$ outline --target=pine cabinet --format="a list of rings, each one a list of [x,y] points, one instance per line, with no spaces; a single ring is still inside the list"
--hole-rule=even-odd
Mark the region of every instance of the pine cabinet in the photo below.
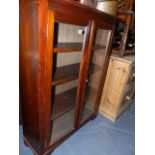
[[[132,55],[130,56],[120,57],[116,56],[111,56],[108,69],[106,78],[100,103],[99,112],[102,115],[112,121],[115,121],[120,114],[131,104],[135,89],[135,62],[134,55]]]
[[[116,18],[86,6],[81,5],[77,2],[70,0],[20,0],[20,93],[22,109],[23,133],[26,146],[27,145],[33,150],[34,154],[43,155],[49,154],[68,137],[88,121],[96,117],[98,111],[99,103],[109,60],[114,29],[115,29]]]

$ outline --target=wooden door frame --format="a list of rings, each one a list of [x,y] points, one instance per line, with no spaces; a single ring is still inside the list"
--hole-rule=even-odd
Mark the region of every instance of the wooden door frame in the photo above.
[[[82,26],[86,26],[87,28],[84,38],[83,42],[82,51],[82,55],[84,56],[87,51],[87,47],[89,42],[89,38],[91,27],[91,23],[90,21],[87,23],[87,19],[85,22],[86,24],[82,23],[80,23],[82,22],[77,20],[76,24],[73,22],[68,20],[68,18],[65,20],[61,21],[61,19],[56,17],[55,16],[55,12],[54,12],[50,10],[48,12],[48,26],[47,30],[48,38],[47,36],[48,51],[51,51],[51,65],[50,70],[47,71],[50,72],[51,78],[52,76],[53,68],[52,63],[53,65],[53,54],[54,48],[52,43],[52,45],[49,43],[54,41],[54,33],[51,32],[54,32],[54,21],[57,21],[61,23],[72,24]],[[51,144],[50,145],[51,134],[50,130],[51,126],[51,119],[52,107],[52,103],[53,102],[47,103],[49,108],[47,111],[48,120],[46,120],[46,122],[48,121],[48,124],[45,124],[46,128],[46,138],[45,136],[46,150],[47,150],[46,153],[50,152],[57,147],[57,145],[61,144],[65,139],[75,132],[78,128],[78,115],[80,106],[79,103],[79,95],[81,91],[80,90],[80,85],[78,82],[78,85],[76,101],[74,125],[74,129],[69,132],[57,141],[55,143]],[[81,61],[80,66],[79,74],[79,78],[82,77],[81,72],[82,69],[85,64],[86,63],[82,63],[83,61]],[[52,92],[52,87],[50,91],[50,95]],[[52,101],[52,97],[50,97],[51,101]],[[76,20],[76,17],[73,19]],[[52,31],[49,29],[52,28]],[[52,83],[52,78],[51,80]],[[83,56],[82,59],[83,60]]]
[[[78,118],[78,127],[80,128],[82,126],[91,119],[95,118],[98,112],[99,105],[101,96],[102,95],[102,91],[105,80],[107,70],[110,57],[112,46],[112,39],[114,34],[115,26],[116,25],[114,25],[99,21],[94,21],[93,19],[92,23],[91,28],[90,38],[88,46],[87,56],[85,61],[87,62],[85,66],[85,68],[81,69],[83,74],[80,82],[79,82],[81,86],[81,96],[79,104],[80,106],[79,114]],[[104,58],[105,56],[103,67],[103,71],[101,77],[104,80],[101,80],[99,86],[99,92],[97,96],[97,99],[95,105],[95,112],[90,115],[87,119],[82,122],[81,123],[82,113],[84,109],[84,100],[86,91],[86,87],[87,83],[85,82],[88,76],[89,68],[90,63],[93,51],[92,49],[94,44],[95,39],[95,35],[98,28],[106,30],[110,30],[111,31],[109,36],[108,37],[108,45],[106,47],[105,53]]]

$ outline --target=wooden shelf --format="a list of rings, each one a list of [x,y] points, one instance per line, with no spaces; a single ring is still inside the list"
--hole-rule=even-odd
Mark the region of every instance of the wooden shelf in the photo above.
[[[54,53],[65,52],[81,52],[82,48],[82,43],[58,43],[54,48]],[[103,49],[105,48],[105,46],[99,45],[95,45],[94,50]]]
[[[58,67],[55,72],[54,75],[52,85],[53,86],[65,83],[73,80],[78,79],[79,71],[80,67],[80,63],[76,63],[78,64],[67,65],[69,66]],[[94,64],[92,64],[91,63],[90,68],[89,74],[90,74],[94,72],[96,71],[94,70],[98,71],[100,68],[100,67]]]
[[[78,78],[80,65],[78,62],[77,64],[67,65],[69,66],[64,66],[56,68],[56,72],[55,70],[53,78],[52,86],[58,85],[69,81],[74,80]]]
[[[54,48],[54,53],[63,52],[70,52],[81,51],[82,47],[82,43],[58,43]]]
[[[54,97],[54,103],[53,108],[52,117],[51,119],[53,120],[61,116],[67,112],[75,108],[76,96],[77,91],[77,87],[70,89],[64,92],[59,94]]]

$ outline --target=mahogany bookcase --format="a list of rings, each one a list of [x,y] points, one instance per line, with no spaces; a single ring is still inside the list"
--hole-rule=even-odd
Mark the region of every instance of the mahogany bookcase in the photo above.
[[[67,138],[88,121],[93,119],[96,117],[99,105],[108,65],[112,42],[113,35],[117,19],[105,13],[83,5],[72,0],[20,0],[20,82],[20,98],[22,110],[22,117],[24,140],[25,144],[31,148],[35,155],[45,155],[49,154],[60,144]]]

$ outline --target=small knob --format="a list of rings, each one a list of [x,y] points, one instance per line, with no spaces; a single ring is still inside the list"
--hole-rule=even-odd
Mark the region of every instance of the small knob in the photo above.
[[[88,82],[90,80],[86,79],[85,82]]]
[[[126,96],[126,99],[129,100],[132,98],[130,96]]]

